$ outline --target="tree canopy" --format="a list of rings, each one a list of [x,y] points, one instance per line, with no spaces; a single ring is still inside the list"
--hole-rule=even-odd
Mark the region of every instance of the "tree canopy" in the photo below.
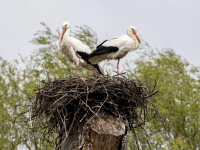
[[[200,147],[200,136],[199,132],[200,114],[199,112],[200,108],[199,102],[200,97],[199,74],[199,68],[192,66],[185,60],[181,58],[181,56],[176,54],[174,50],[167,48],[160,50],[154,50],[149,47],[142,53],[141,53],[139,58],[130,65],[134,65],[133,71],[135,75],[137,75],[139,79],[156,80],[157,84],[156,89],[160,91],[153,98],[159,109],[162,120],[158,117],[151,120],[147,126],[150,135],[149,137],[153,148],[158,149],[196,149]]]

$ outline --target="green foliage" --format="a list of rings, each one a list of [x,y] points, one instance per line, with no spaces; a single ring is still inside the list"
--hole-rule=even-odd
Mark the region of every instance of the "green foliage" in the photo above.
[[[174,50],[167,48],[160,51],[155,51],[149,48],[149,49],[144,51],[136,61],[129,65],[130,66],[135,65],[134,72],[140,79],[157,80],[157,85],[156,90],[159,90],[159,93],[154,96],[153,99],[157,105],[160,111],[162,117],[163,123],[159,117],[152,120],[147,127],[149,132],[157,132],[149,136],[153,148],[160,150],[161,149],[196,149],[200,147],[200,136],[199,132],[200,122],[200,112],[199,114],[200,107],[199,102],[200,98],[199,73],[198,75],[199,69],[196,67],[188,65],[190,64],[185,60],[181,59],[179,55],[175,54]],[[143,149],[147,148],[146,141],[141,138],[143,145]]]
[[[0,149],[5,149],[9,147],[10,149],[14,149],[17,142],[18,144],[19,142],[21,132],[19,130],[18,134],[16,131],[20,128],[18,127],[13,125],[12,122],[13,121],[12,119],[14,111],[15,110],[12,110],[14,104],[18,105],[19,103],[18,101],[20,98],[21,93],[19,91],[20,88],[18,84],[19,83],[18,80],[20,80],[20,73],[18,70],[15,64],[17,64],[19,63],[16,60],[14,65],[12,64],[0,57],[0,75],[1,73],[0,80],[0,132]],[[16,139],[15,141],[11,140],[11,137],[16,137]]]

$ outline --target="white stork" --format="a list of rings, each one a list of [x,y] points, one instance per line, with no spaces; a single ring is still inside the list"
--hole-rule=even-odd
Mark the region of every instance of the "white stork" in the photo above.
[[[64,22],[62,25],[63,30],[62,34],[60,38],[59,47],[60,45],[59,51],[68,58],[71,62],[77,66],[77,74],[79,74],[79,65],[90,70],[92,70],[99,73],[99,74],[103,74],[102,73],[100,69],[98,64],[97,63],[91,64],[86,61],[86,60],[91,52],[92,52],[90,48],[85,44],[81,41],[73,37],[69,36],[70,29],[70,25],[69,22]]]
[[[118,60],[117,67],[117,74],[118,76],[119,64],[120,59],[127,55],[128,52],[135,50],[138,48],[140,41],[140,40],[136,33],[137,31],[135,27],[134,26],[130,26],[127,30],[127,35],[119,35],[108,40],[106,40],[98,46],[97,45],[97,49],[91,53],[87,59],[91,64],[95,64],[100,62],[106,59],[116,59]]]

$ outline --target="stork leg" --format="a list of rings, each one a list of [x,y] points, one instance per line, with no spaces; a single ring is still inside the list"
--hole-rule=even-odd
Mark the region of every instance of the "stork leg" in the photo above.
[[[119,64],[120,58],[118,58],[117,69],[117,76],[118,78],[119,70]]]
[[[77,67],[77,77],[79,74],[79,64]],[[76,55],[79,59],[79,56],[77,52],[75,52]]]
[[[79,74],[79,64],[77,67],[77,77]]]

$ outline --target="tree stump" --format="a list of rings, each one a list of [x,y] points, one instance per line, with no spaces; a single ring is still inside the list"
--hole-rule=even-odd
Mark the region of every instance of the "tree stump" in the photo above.
[[[84,124],[80,125],[77,133],[75,134],[71,134],[76,132],[72,129],[68,137],[64,136],[63,137],[62,139],[64,140],[62,144],[61,145],[61,150],[89,150],[122,150],[122,140],[126,132],[125,124],[120,120],[118,118],[114,118],[113,116],[108,113],[104,113],[106,112],[100,114],[89,119],[90,120],[86,119]]]

